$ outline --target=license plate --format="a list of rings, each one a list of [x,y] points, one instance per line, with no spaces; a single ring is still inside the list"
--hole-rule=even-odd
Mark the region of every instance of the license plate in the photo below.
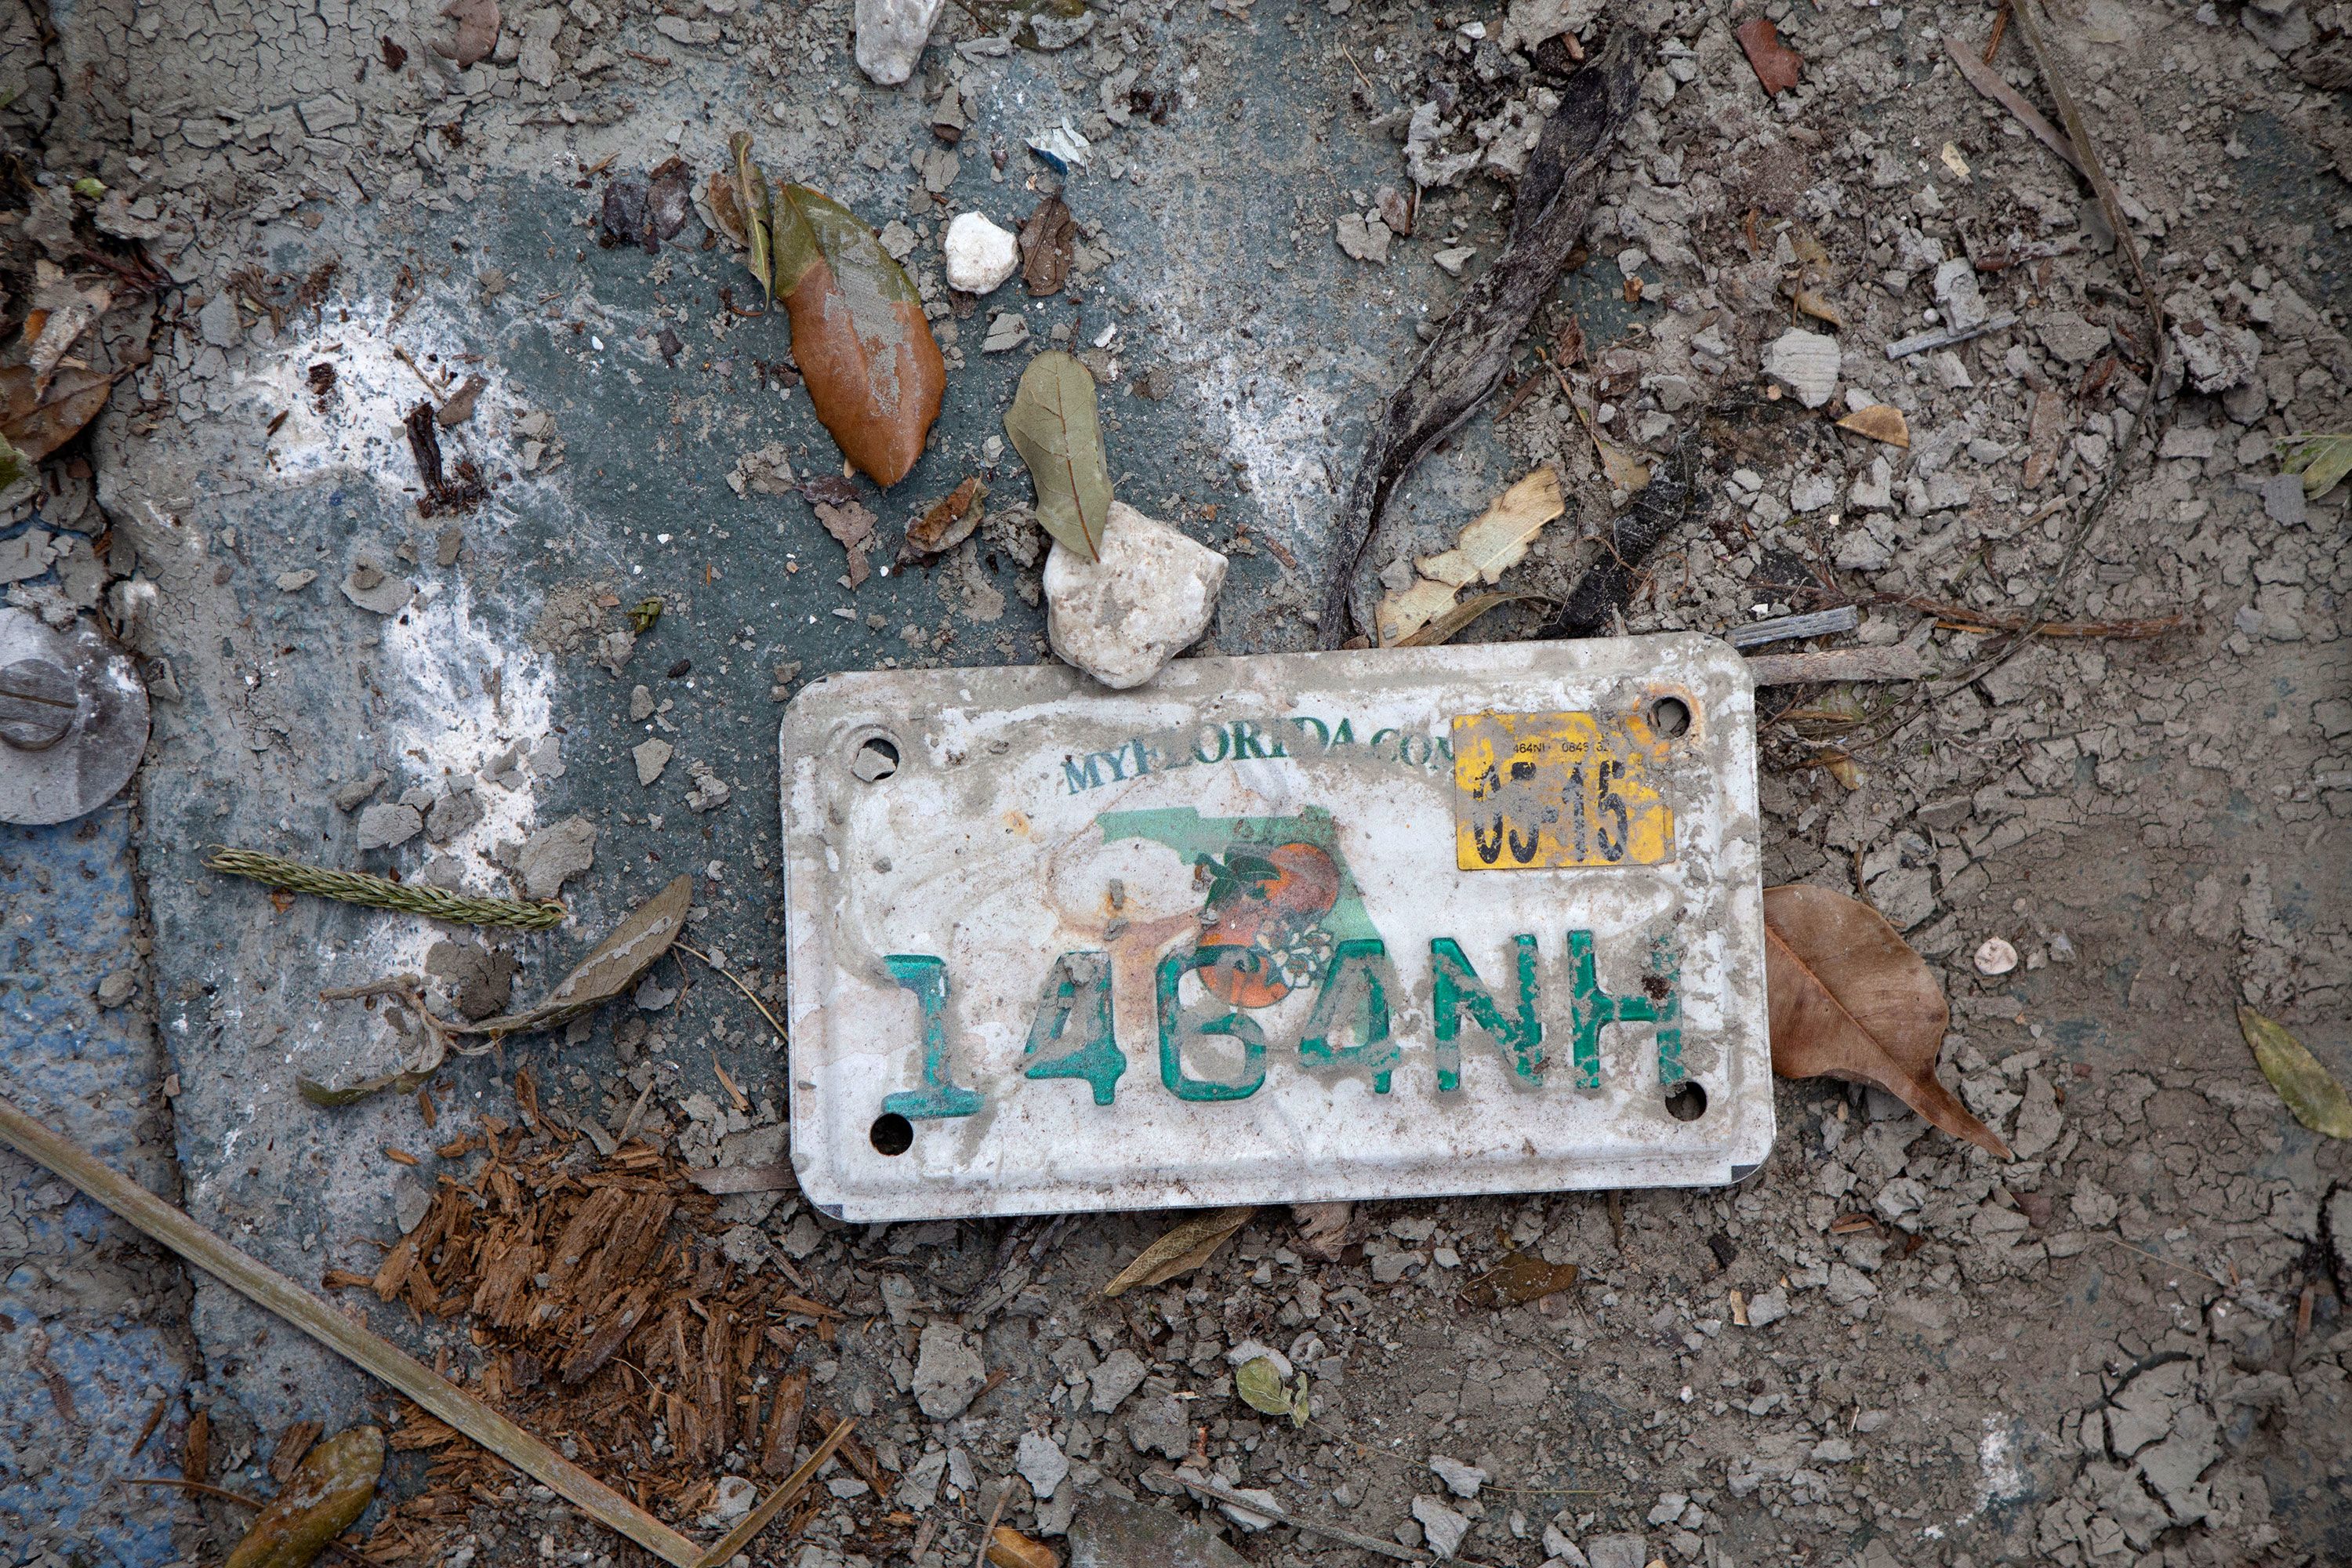
[[[1114,693],[1062,667],[843,674],[810,685],[792,703],[782,729],[793,1161],[809,1200],[846,1221],[1738,1182],[1764,1159],[1774,1135],[1765,990],[1752,681],[1739,655],[1716,638],[1671,637],[1176,661],[1146,689]]]

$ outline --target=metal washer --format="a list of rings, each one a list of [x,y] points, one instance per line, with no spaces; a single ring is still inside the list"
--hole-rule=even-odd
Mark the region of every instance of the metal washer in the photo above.
[[[0,608],[0,820],[20,825],[45,826],[73,820],[110,800],[130,781],[143,754],[149,730],[149,698],[131,656],[111,645],[93,622],[83,616],[68,631],[59,633],[29,611]],[[60,731],[55,719],[69,693],[73,711]]]

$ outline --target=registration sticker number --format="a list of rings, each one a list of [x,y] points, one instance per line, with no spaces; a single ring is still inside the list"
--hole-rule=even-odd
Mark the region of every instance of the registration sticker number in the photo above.
[[[1674,855],[1674,816],[1652,765],[1664,751],[1650,713],[1638,710],[1621,716],[1578,712],[1538,714],[1485,713],[1454,718],[1452,722],[1457,866],[1460,870],[1579,868],[1658,864]]]

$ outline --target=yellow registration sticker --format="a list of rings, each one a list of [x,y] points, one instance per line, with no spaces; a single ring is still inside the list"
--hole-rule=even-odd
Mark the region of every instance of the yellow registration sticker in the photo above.
[[[1675,858],[1674,815],[1661,787],[1662,743],[1643,716],[1565,712],[1540,714],[1481,713],[1452,720],[1458,867],[1464,870],[1656,865]]]

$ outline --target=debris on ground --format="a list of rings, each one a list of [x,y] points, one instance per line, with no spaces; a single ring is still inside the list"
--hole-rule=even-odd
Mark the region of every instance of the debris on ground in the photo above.
[[[2242,1031],[2263,1074],[2298,1121],[2316,1132],[2335,1139],[2352,1140],[2352,1101],[2343,1086],[2290,1031],[2252,1008],[2241,1005],[2237,1011]]]
[[[1054,350],[1035,356],[1024,370],[1004,420],[1006,433],[1029,469],[1034,489],[1038,521],[1058,545],[1082,562],[1096,562],[1104,547],[1113,491],[1099,427],[1095,379],[1080,360]]]
[[[378,1427],[365,1426],[351,1428],[310,1447],[289,1474],[278,1476],[282,1488],[254,1520],[246,1535],[229,1555],[224,1568],[305,1568],[361,1516],[373,1499],[386,1453],[385,1436]]]
[[[943,246],[947,280],[951,288],[978,296],[992,292],[1021,268],[1021,254],[1015,236],[976,211],[959,214],[948,226]]]
[[[1150,680],[1175,656],[1207,633],[1228,567],[1227,557],[1121,501],[1112,500],[1095,559],[1088,560],[1056,539],[1047,558],[1042,580],[1049,640],[1055,655],[1114,689],[1130,689]]]
[[[1465,527],[1452,550],[1419,560],[1417,579],[1393,590],[1381,603],[1376,620],[1381,645],[1393,647],[1454,606],[1461,591],[1474,582],[1494,583],[1525,557],[1539,531],[1566,510],[1559,473],[1547,465],[1533,470],[1508,488],[1476,519]]]
[[[879,86],[896,86],[909,79],[946,0],[856,0],[854,9],[855,51],[857,67]]]

